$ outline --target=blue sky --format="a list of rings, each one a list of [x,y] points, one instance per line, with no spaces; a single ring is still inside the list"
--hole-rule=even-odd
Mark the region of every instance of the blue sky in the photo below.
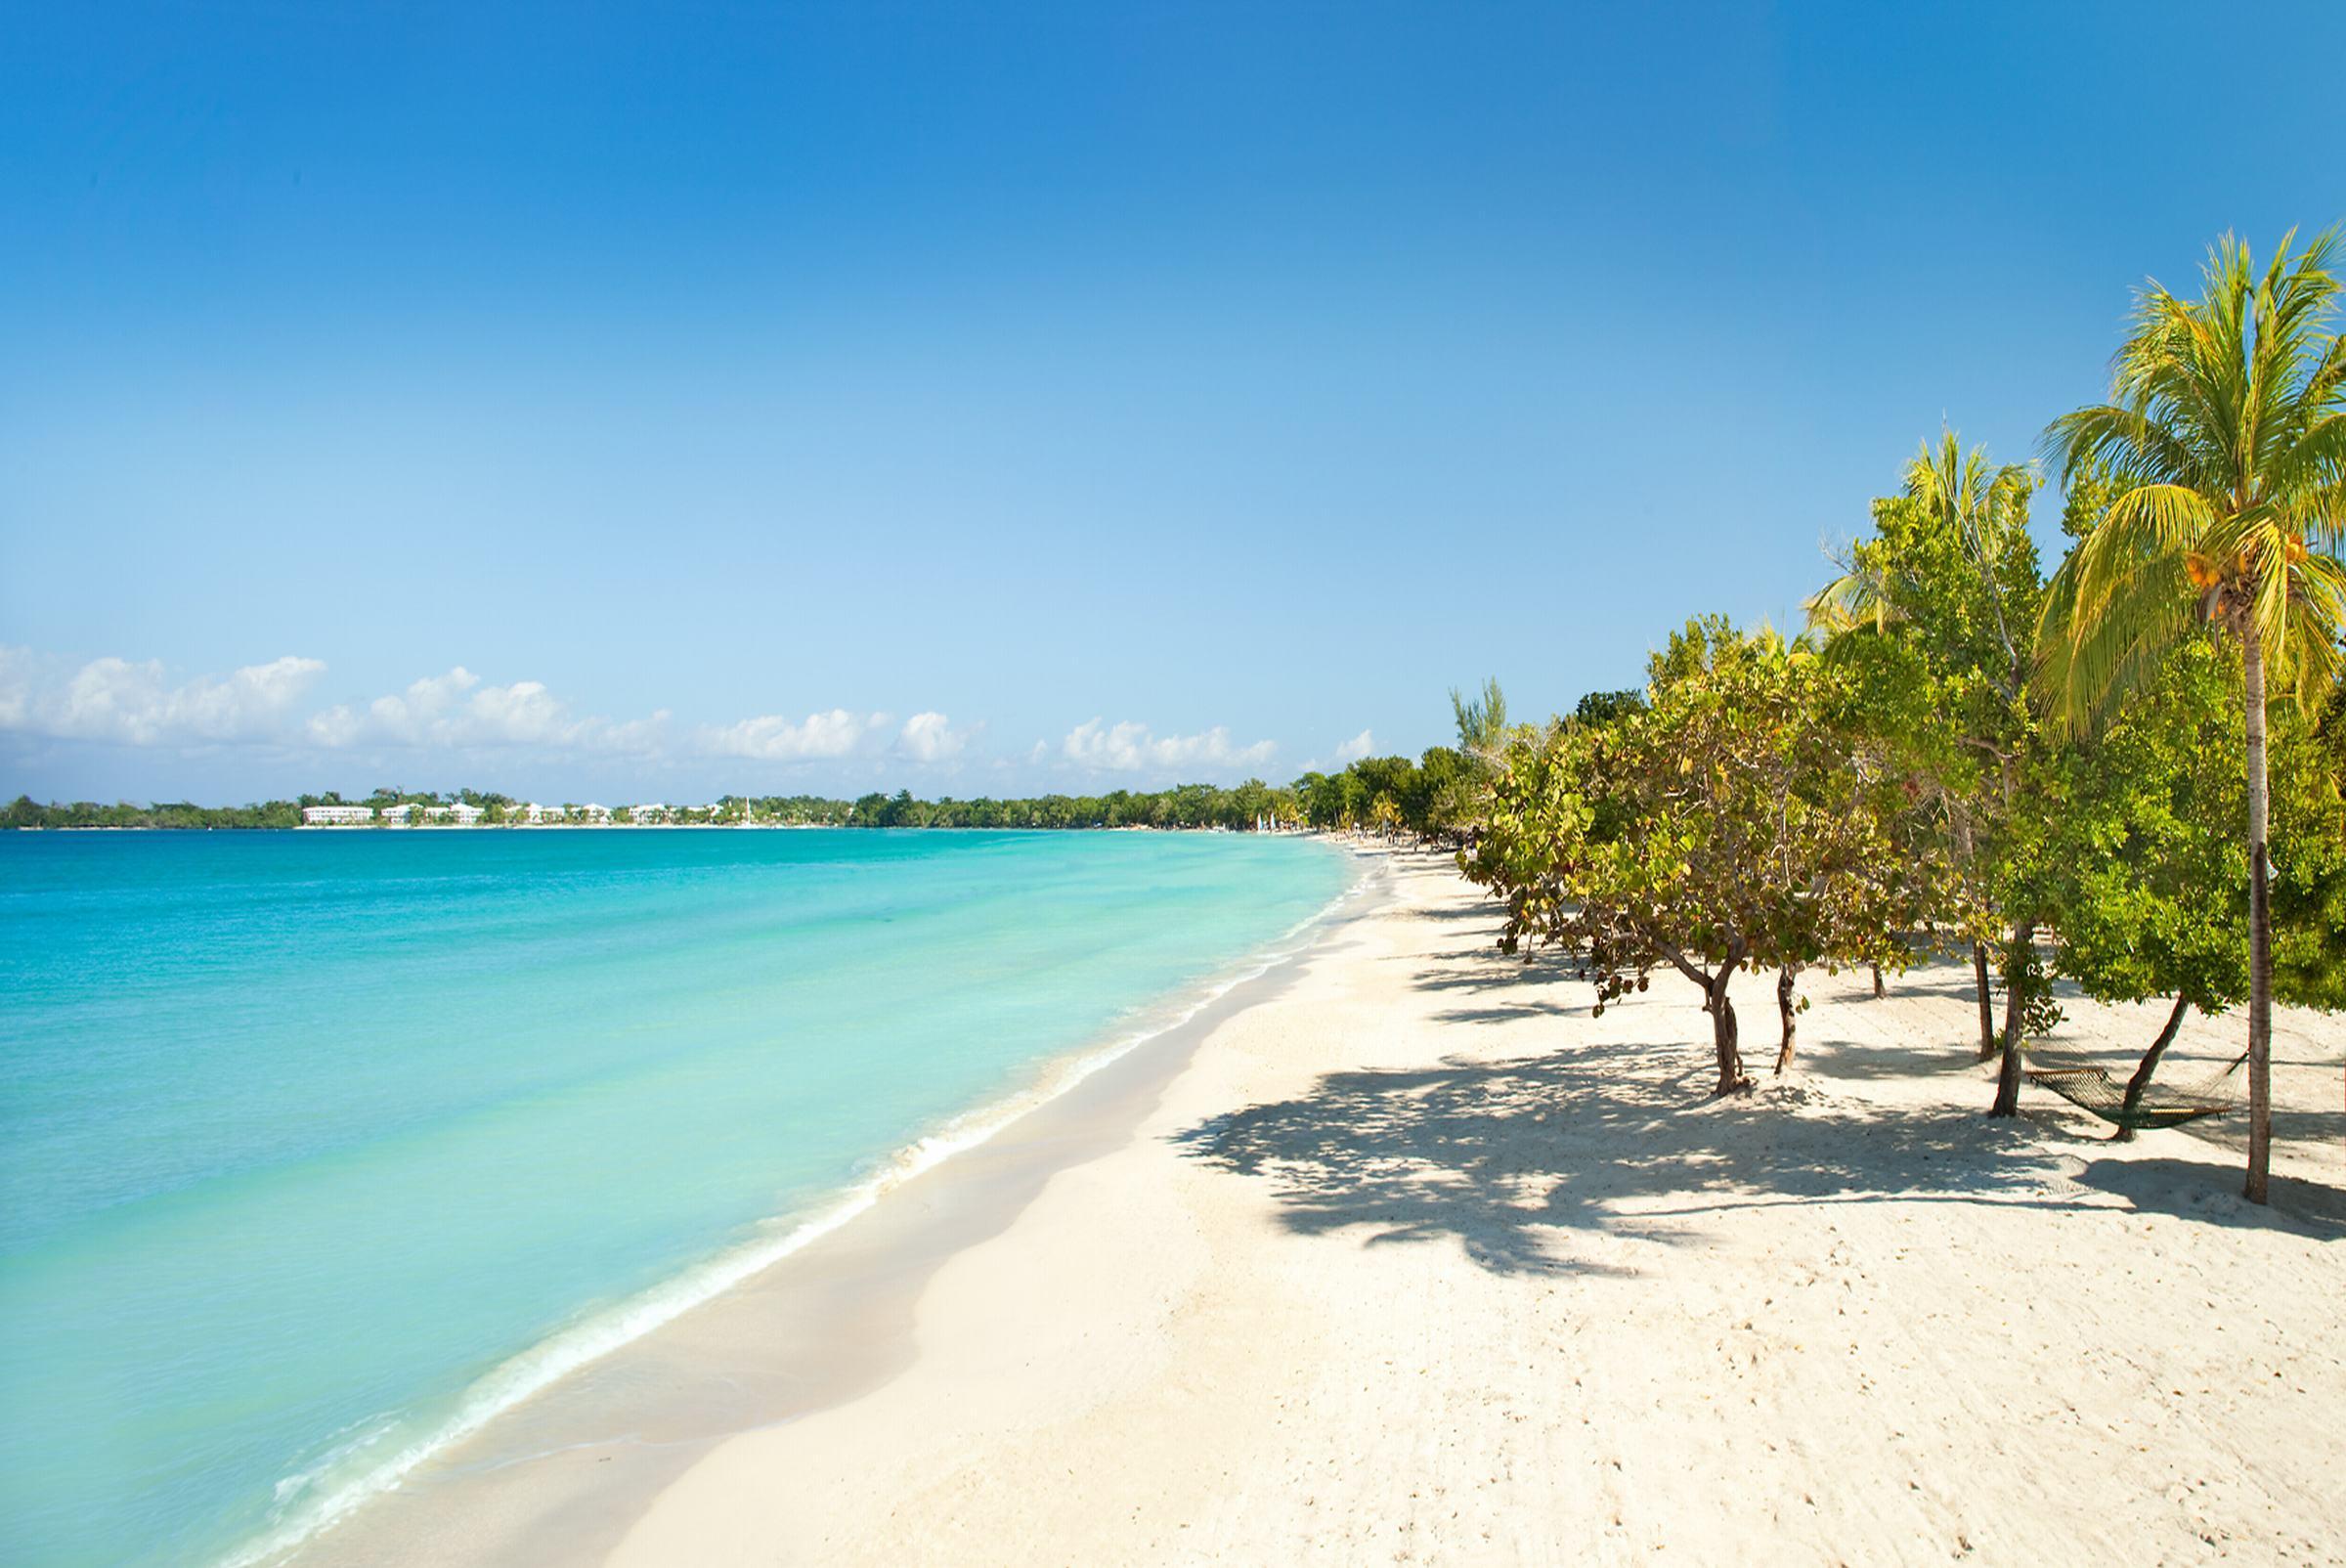
[[[1445,737],[1448,688],[1497,673],[1526,715],[1638,679],[1646,650],[1692,611],[1792,622],[1823,560],[1940,420],[2017,459],[2050,416],[2096,395],[2134,283],[2188,281],[2209,240],[2346,218],[2346,8],[2256,5],[2253,36],[2205,7],[923,6],[37,6],[7,0],[0,31],[0,791],[218,801],[387,782],[581,799],[892,787],[964,795],[1291,775],[1362,745],[1412,752]]]

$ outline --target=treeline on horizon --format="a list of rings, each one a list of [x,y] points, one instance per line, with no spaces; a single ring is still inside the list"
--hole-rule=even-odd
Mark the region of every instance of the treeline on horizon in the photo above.
[[[664,806],[663,819],[685,824],[763,824],[871,828],[991,828],[1069,830],[1143,827],[1173,829],[1365,829],[1433,838],[1455,832],[1471,809],[1470,765],[1459,750],[1436,745],[1414,760],[1405,756],[1360,759],[1333,772],[1310,771],[1286,786],[1251,779],[1231,788],[1195,782],[1158,790],[1013,798],[917,799],[908,792],[871,793],[853,801],[816,796],[724,796],[708,806]],[[483,826],[517,821],[521,802],[506,794],[466,788],[443,794],[385,788],[361,798],[332,792],[239,806],[205,806],[188,803],[37,803],[22,794],[0,811],[0,829],[282,829],[301,827],[304,806],[351,805],[370,807],[467,805],[481,808]],[[614,820],[628,822],[629,807],[614,807]],[[576,818],[580,804],[565,803],[564,809]]]
[[[2270,1154],[2272,1003],[2346,1008],[2346,337],[2339,337],[2335,230],[2299,248],[2291,236],[2262,264],[2229,235],[2213,247],[2195,299],[2146,284],[2112,367],[2108,400],[2061,416],[2044,432],[2043,464],[1999,463],[1948,431],[1925,443],[1810,600],[1798,635],[1697,616],[1651,658],[1642,702],[1530,726],[1487,722],[1460,737],[1478,778],[1461,867],[1504,903],[1506,950],[1559,949],[1595,988],[1597,1009],[1653,981],[1693,984],[1710,1019],[1718,1094],[1749,1088],[1730,982],[1739,974],[1773,975],[1780,1072],[1793,1056],[1800,978],[1809,968],[1899,971],[1935,948],[1969,959],[1981,1060],[1999,1060],[1992,1115],[2016,1114],[2025,1054],[2060,1022],[2055,975],[2098,1000],[2162,1003],[2166,1020],[2120,1095],[2113,1078],[2046,1077],[2120,1129],[2224,1107],[2215,1091],[2152,1098],[2153,1073],[2187,1015],[2246,1006],[2248,1198],[2266,1200]],[[2031,502],[2049,479],[2060,486],[2064,554],[2048,576],[2029,529]]]

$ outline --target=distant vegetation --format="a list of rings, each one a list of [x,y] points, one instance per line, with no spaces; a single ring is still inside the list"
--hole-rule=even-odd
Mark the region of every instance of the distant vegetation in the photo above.
[[[1287,786],[1249,780],[1232,788],[1191,783],[1153,792],[1116,791],[1102,795],[920,800],[905,791],[870,794],[853,801],[808,796],[722,797],[713,804],[662,806],[660,819],[678,823],[811,825],[891,828],[1088,828],[1359,829],[1435,839],[1453,831],[1472,807],[1471,765],[1459,751],[1437,745],[1415,759],[1400,756],[1360,760],[1333,773],[1311,771]],[[77,803],[41,805],[22,796],[0,812],[0,828],[287,828],[299,826],[301,807],[314,806],[430,806],[463,804],[481,808],[483,824],[515,821],[522,805],[508,795],[468,789],[443,794],[387,788],[358,799],[331,793],[239,806]],[[560,803],[574,820],[583,808],[579,803]]]
[[[0,811],[0,828],[162,828],[173,829],[243,828],[290,828],[300,826],[299,806],[294,802],[279,801],[237,806],[213,807],[178,803],[102,805],[90,802],[39,804],[22,795]]]

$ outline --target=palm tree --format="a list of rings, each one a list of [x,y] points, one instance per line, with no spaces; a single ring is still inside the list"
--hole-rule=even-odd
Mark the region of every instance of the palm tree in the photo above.
[[[2270,1156],[2271,915],[2268,897],[2267,692],[2299,702],[2327,692],[2338,673],[2346,591],[2346,340],[2328,331],[2341,289],[2330,268],[2340,240],[2335,228],[2294,253],[2292,230],[2260,273],[2246,245],[2228,234],[2210,252],[2199,299],[2182,300],[2151,281],[2139,292],[2131,331],[2113,361],[2111,401],[2064,414],[2046,431],[2045,450],[2068,480],[2107,476],[2107,504],[2057,575],[2039,625],[2042,667],[2056,723],[2086,728],[2153,671],[2173,644],[2202,629],[2237,640],[2243,653],[2250,895],[2249,1110],[2248,1198],[2266,1201]]]
[[[1955,431],[1945,428],[1936,449],[1926,440],[1903,471],[1902,498],[1921,507],[1958,540],[1989,609],[1991,629],[2007,655],[2009,688],[2016,695],[2026,675],[2025,649],[2019,639],[2028,629],[2011,627],[2005,601],[2009,590],[2002,568],[2014,538],[2025,532],[2034,478],[2026,464],[1992,464],[1983,446],[1965,452]],[[1908,616],[1908,601],[1920,591],[1916,586],[1894,580],[1879,561],[1858,560],[1805,602],[1809,629],[1834,636],[1869,624],[1879,631]]]

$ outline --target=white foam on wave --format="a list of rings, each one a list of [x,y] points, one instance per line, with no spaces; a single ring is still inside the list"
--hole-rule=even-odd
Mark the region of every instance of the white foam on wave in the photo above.
[[[886,1158],[866,1177],[808,1218],[775,1223],[769,1233],[730,1248],[627,1301],[561,1329],[501,1364],[466,1388],[449,1416],[372,1463],[359,1464],[359,1455],[393,1436],[401,1423],[393,1416],[371,1417],[346,1428],[315,1463],[277,1482],[272,1524],[256,1539],[222,1560],[221,1568],[246,1568],[273,1561],[345,1517],[369,1498],[394,1488],[424,1459],[471,1435],[497,1416],[569,1374],[662,1327],[841,1227],[918,1175],[992,1138],[1028,1112],[1064,1093],[1147,1042],[1179,1028],[1237,987],[1262,977],[1306,950],[1309,936],[1368,891],[1376,877],[1371,861],[1363,856],[1359,874],[1330,901],[1256,951],[1251,961],[1154,1010],[1103,1044],[1058,1061],[1037,1082],[960,1115]],[[303,1496],[345,1468],[357,1471],[306,1503]]]

